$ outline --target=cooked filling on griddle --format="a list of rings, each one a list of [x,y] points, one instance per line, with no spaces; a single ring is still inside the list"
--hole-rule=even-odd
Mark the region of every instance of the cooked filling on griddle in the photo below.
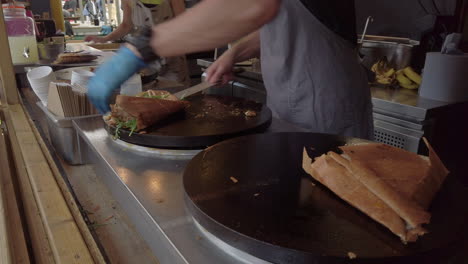
[[[150,98],[155,99],[161,99],[173,101],[179,101],[179,99],[175,96],[168,92],[164,91],[153,90],[150,90],[143,92],[136,95],[136,97]]]
[[[257,113],[255,111],[251,110],[247,110],[244,114],[246,115],[244,116],[251,117],[256,117],[257,115]]]
[[[119,139],[120,135],[121,129],[125,129],[130,130],[130,132],[129,136],[133,135],[137,128],[137,122],[135,118],[130,119],[126,121],[123,120],[119,118],[113,117],[110,115],[104,117],[106,122],[111,126],[115,127],[113,138],[115,139]]]
[[[195,114],[194,118],[198,119],[203,118],[208,118],[217,120],[221,120],[225,119],[229,117],[243,116],[251,118],[257,116],[257,113],[261,111],[262,104],[253,101],[240,99],[231,97],[227,97],[213,96],[208,95],[203,98],[203,107],[201,112]]]
[[[305,171],[318,181],[327,187],[341,198],[387,228],[401,239],[403,243],[416,241],[420,237],[428,232],[422,225],[430,223],[431,214],[427,211],[431,202],[447,176],[448,172],[439,158],[426,140],[426,144],[430,151],[429,157],[425,157],[397,148],[383,144],[374,143],[340,147],[343,154],[329,152],[312,160],[305,149],[303,155],[303,167]]]
[[[104,117],[108,125],[115,127],[114,138],[114,139],[118,139],[120,136],[120,130],[122,129],[126,129],[130,130],[130,132],[129,136],[131,136],[137,129],[137,119],[129,114],[119,106],[117,105],[113,105],[112,107],[112,111],[110,115]]]

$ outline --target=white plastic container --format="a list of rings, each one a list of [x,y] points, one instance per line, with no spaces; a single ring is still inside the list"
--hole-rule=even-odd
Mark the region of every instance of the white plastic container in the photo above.
[[[468,88],[466,84],[466,78],[468,75],[468,54],[459,55],[443,54],[439,52],[432,52],[427,53],[423,77],[422,84],[418,94],[422,97],[434,100],[452,103],[459,102],[464,102],[468,101]]]
[[[81,69],[77,69],[72,71],[71,80],[71,84],[74,85],[79,85],[83,87],[87,87],[87,86],[89,79],[95,75],[93,72],[87,70]]]
[[[47,121],[49,136],[52,145],[57,153],[70,165],[78,165],[87,164],[87,160],[83,150],[87,145],[82,138],[78,136],[74,127],[73,126],[73,120],[97,116],[99,115],[84,116],[80,117],[62,118],[57,116],[52,113],[45,107],[38,102],[37,105],[43,112],[46,117]]]
[[[19,4],[3,4],[2,6],[4,14],[7,33],[13,64],[30,64],[37,63],[39,59],[35,31],[35,24],[32,18],[26,16],[26,11],[23,5]]]
[[[142,83],[141,76],[138,74],[136,74],[133,76],[123,84],[121,86],[120,94],[122,95],[133,96],[137,95],[137,94],[142,92]]]

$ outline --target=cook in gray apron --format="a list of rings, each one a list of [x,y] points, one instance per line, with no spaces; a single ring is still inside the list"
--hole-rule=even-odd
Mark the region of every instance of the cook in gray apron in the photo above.
[[[318,1],[283,0],[278,16],[273,21],[262,27],[260,34],[261,40],[261,57],[263,78],[267,91],[267,104],[272,110],[275,116],[313,132],[334,134],[364,138],[372,138],[373,132],[372,109],[370,91],[365,73],[360,66],[355,45],[350,39],[350,34],[343,31],[343,27],[333,23],[328,24],[330,17],[336,17],[340,14],[322,12],[318,9],[326,7],[330,11],[330,2],[319,4],[313,3]],[[352,31],[352,38],[356,38],[355,31]]]
[[[146,26],[150,26],[162,23],[174,17],[174,15],[170,4],[170,0],[131,0],[132,8],[132,21],[137,31],[139,27]],[[181,83],[186,86],[190,86],[190,80],[186,58],[185,56],[176,56],[174,57],[166,58],[161,61],[163,67],[154,66],[152,67],[159,68],[159,75]],[[153,2],[159,4],[150,4]]]

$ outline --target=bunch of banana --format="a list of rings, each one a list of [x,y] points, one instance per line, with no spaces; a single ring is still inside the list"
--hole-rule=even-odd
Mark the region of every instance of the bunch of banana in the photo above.
[[[376,75],[376,82],[380,84],[386,85],[390,85],[395,82],[396,74],[396,70],[392,67],[390,65],[386,57],[383,57],[382,59],[378,61],[371,67],[371,71],[375,73]]]
[[[403,69],[396,72],[396,79],[401,87],[408,89],[418,89],[421,84],[423,78],[410,67],[407,67]]]

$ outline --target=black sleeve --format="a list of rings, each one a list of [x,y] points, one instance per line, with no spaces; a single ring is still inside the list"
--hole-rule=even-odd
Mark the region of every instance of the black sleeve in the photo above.
[[[332,31],[354,44],[357,44],[356,22],[355,7],[355,0],[349,0],[300,0],[304,5],[312,14]]]

